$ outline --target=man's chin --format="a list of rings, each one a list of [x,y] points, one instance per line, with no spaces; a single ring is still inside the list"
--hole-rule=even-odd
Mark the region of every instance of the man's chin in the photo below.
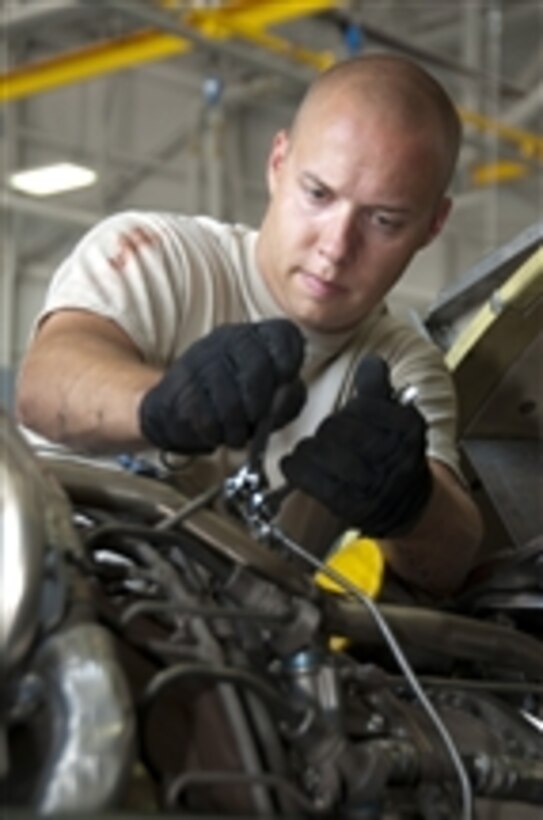
[[[311,331],[327,334],[332,334],[343,333],[357,326],[363,319],[362,315],[352,318],[346,318],[344,314],[328,313],[324,311],[312,311],[299,311],[292,317],[297,323]]]
[[[363,304],[353,305],[349,298],[344,298],[338,293],[335,297],[325,298],[319,298],[307,294],[306,290],[297,289],[286,293],[287,298],[285,306],[290,317],[301,325],[311,330],[329,334],[346,332],[359,325],[372,309],[373,305],[368,308]]]

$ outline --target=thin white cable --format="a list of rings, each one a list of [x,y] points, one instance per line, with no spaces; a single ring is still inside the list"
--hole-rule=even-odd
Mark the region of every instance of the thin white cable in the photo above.
[[[462,820],[473,820],[473,795],[470,780],[453,738],[418,681],[416,674],[408,661],[391,629],[373,600],[358,589],[346,576],[325,564],[283,533],[273,525],[269,526],[270,535],[316,570],[320,571],[357,599],[370,612],[411,688],[433,724],[445,747],[457,774],[460,787]]]

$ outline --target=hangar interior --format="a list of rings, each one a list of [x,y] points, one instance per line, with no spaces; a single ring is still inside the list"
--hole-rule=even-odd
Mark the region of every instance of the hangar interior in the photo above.
[[[454,184],[455,207],[445,233],[417,258],[392,295],[392,304],[402,312],[424,313],[439,293],[468,272],[473,265],[542,219],[542,144],[543,8],[539,0],[407,0],[306,0],[300,2],[141,0],[1,0],[0,155],[2,159],[2,294],[3,316],[0,353],[5,399],[9,401],[11,383],[47,284],[55,268],[83,233],[105,215],[131,208],[200,213],[257,226],[266,198],[264,166],[273,133],[288,125],[295,106],[311,77],[325,66],[356,52],[397,52],[421,61],[444,84],[461,111],[465,127],[464,146]],[[22,192],[9,183],[12,173],[59,162],[72,162],[96,173],[93,185],[42,197]]]
[[[542,527],[543,323],[543,4],[540,0],[0,0],[1,307],[0,370],[0,446],[8,461],[3,524],[13,514],[12,563],[1,564],[19,580],[5,592],[0,660],[9,673],[0,689],[0,762],[0,773],[19,809],[30,792],[40,814],[115,810],[122,791],[124,817],[163,811],[205,817],[203,805],[215,816],[399,820],[536,820],[543,805]],[[388,299],[391,308],[441,347],[458,386],[464,470],[487,524],[481,573],[463,599],[420,611],[408,596],[383,607],[385,627],[365,599],[318,602],[305,574],[208,509],[194,508],[171,486],[130,473],[103,473],[100,467],[46,455],[48,484],[10,420],[15,380],[33,323],[53,272],[86,231],[107,215],[129,209],[208,215],[257,227],[267,201],[265,163],[273,134],[288,125],[309,81],[328,65],[359,53],[398,53],[418,61],[448,89],[464,123],[464,141],[452,188],[455,207],[443,233],[417,256]],[[87,172],[79,187],[53,192],[24,189],[20,173],[56,163],[71,163]],[[10,733],[28,722],[45,777]],[[364,649],[337,670],[329,655],[337,637]],[[97,597],[98,624],[89,619],[81,589],[89,580]],[[133,765],[140,723],[148,725],[150,753]],[[218,700],[194,694],[205,675],[221,681]],[[160,700],[178,682],[189,704]],[[179,560],[174,528],[182,530],[190,561]],[[71,528],[75,521],[94,564],[89,568]],[[394,628],[385,650],[400,661],[400,674],[382,647],[387,622]],[[65,600],[75,601],[76,624],[63,622]],[[244,496],[236,512],[251,523]],[[181,748],[185,768],[171,774]],[[96,733],[86,717],[93,703]],[[73,672],[90,667],[88,682]],[[373,651],[378,665],[361,665]],[[206,774],[191,768],[194,754]],[[420,690],[409,663],[425,683]]]

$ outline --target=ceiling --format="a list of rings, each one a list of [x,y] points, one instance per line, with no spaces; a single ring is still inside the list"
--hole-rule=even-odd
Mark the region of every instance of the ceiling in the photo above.
[[[4,226],[9,226],[10,262],[19,269],[60,256],[76,234],[105,213],[145,201],[154,206],[170,207],[193,172],[186,158],[198,140],[200,151],[214,122],[212,109],[219,91],[203,79],[221,78],[221,114],[229,124],[231,141],[238,140],[237,154],[227,153],[228,163],[237,173],[214,175],[212,144],[190,190],[197,193],[204,174],[207,193],[193,208],[206,207],[228,217],[247,218],[255,211],[253,197],[266,196],[261,182],[256,180],[251,151],[259,163],[258,151],[249,144],[242,127],[257,121],[264,134],[292,109],[312,76],[331,62],[361,51],[388,51],[406,54],[421,62],[445,84],[460,110],[465,123],[465,145],[455,182],[456,206],[453,229],[479,251],[495,246],[542,217],[543,206],[543,3],[539,0],[351,0],[224,0],[0,0],[1,27],[0,138],[5,170],[24,167],[63,151],[102,168],[102,184],[96,189],[39,201],[9,190],[4,179],[0,186]],[[236,174],[246,178],[245,199],[236,214],[233,204],[244,199],[236,187]],[[182,92],[186,98],[184,118],[175,119],[172,104],[176,110]],[[465,265],[462,257],[452,267]]]

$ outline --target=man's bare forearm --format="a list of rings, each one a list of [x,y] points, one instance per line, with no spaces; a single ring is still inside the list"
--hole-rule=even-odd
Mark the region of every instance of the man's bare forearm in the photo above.
[[[459,588],[473,564],[482,536],[482,521],[476,506],[450,470],[440,462],[432,461],[433,488],[431,498],[422,518],[410,535],[401,539],[384,541],[382,545],[388,563],[399,576],[423,590],[441,597],[453,593]]]
[[[62,311],[46,320],[30,348],[21,368],[17,390],[17,413],[21,422],[47,438],[87,452],[109,452],[145,446],[140,429],[138,417],[139,404],[145,392],[159,380],[161,373],[145,364],[138,350],[122,330],[109,320],[79,311]]]

